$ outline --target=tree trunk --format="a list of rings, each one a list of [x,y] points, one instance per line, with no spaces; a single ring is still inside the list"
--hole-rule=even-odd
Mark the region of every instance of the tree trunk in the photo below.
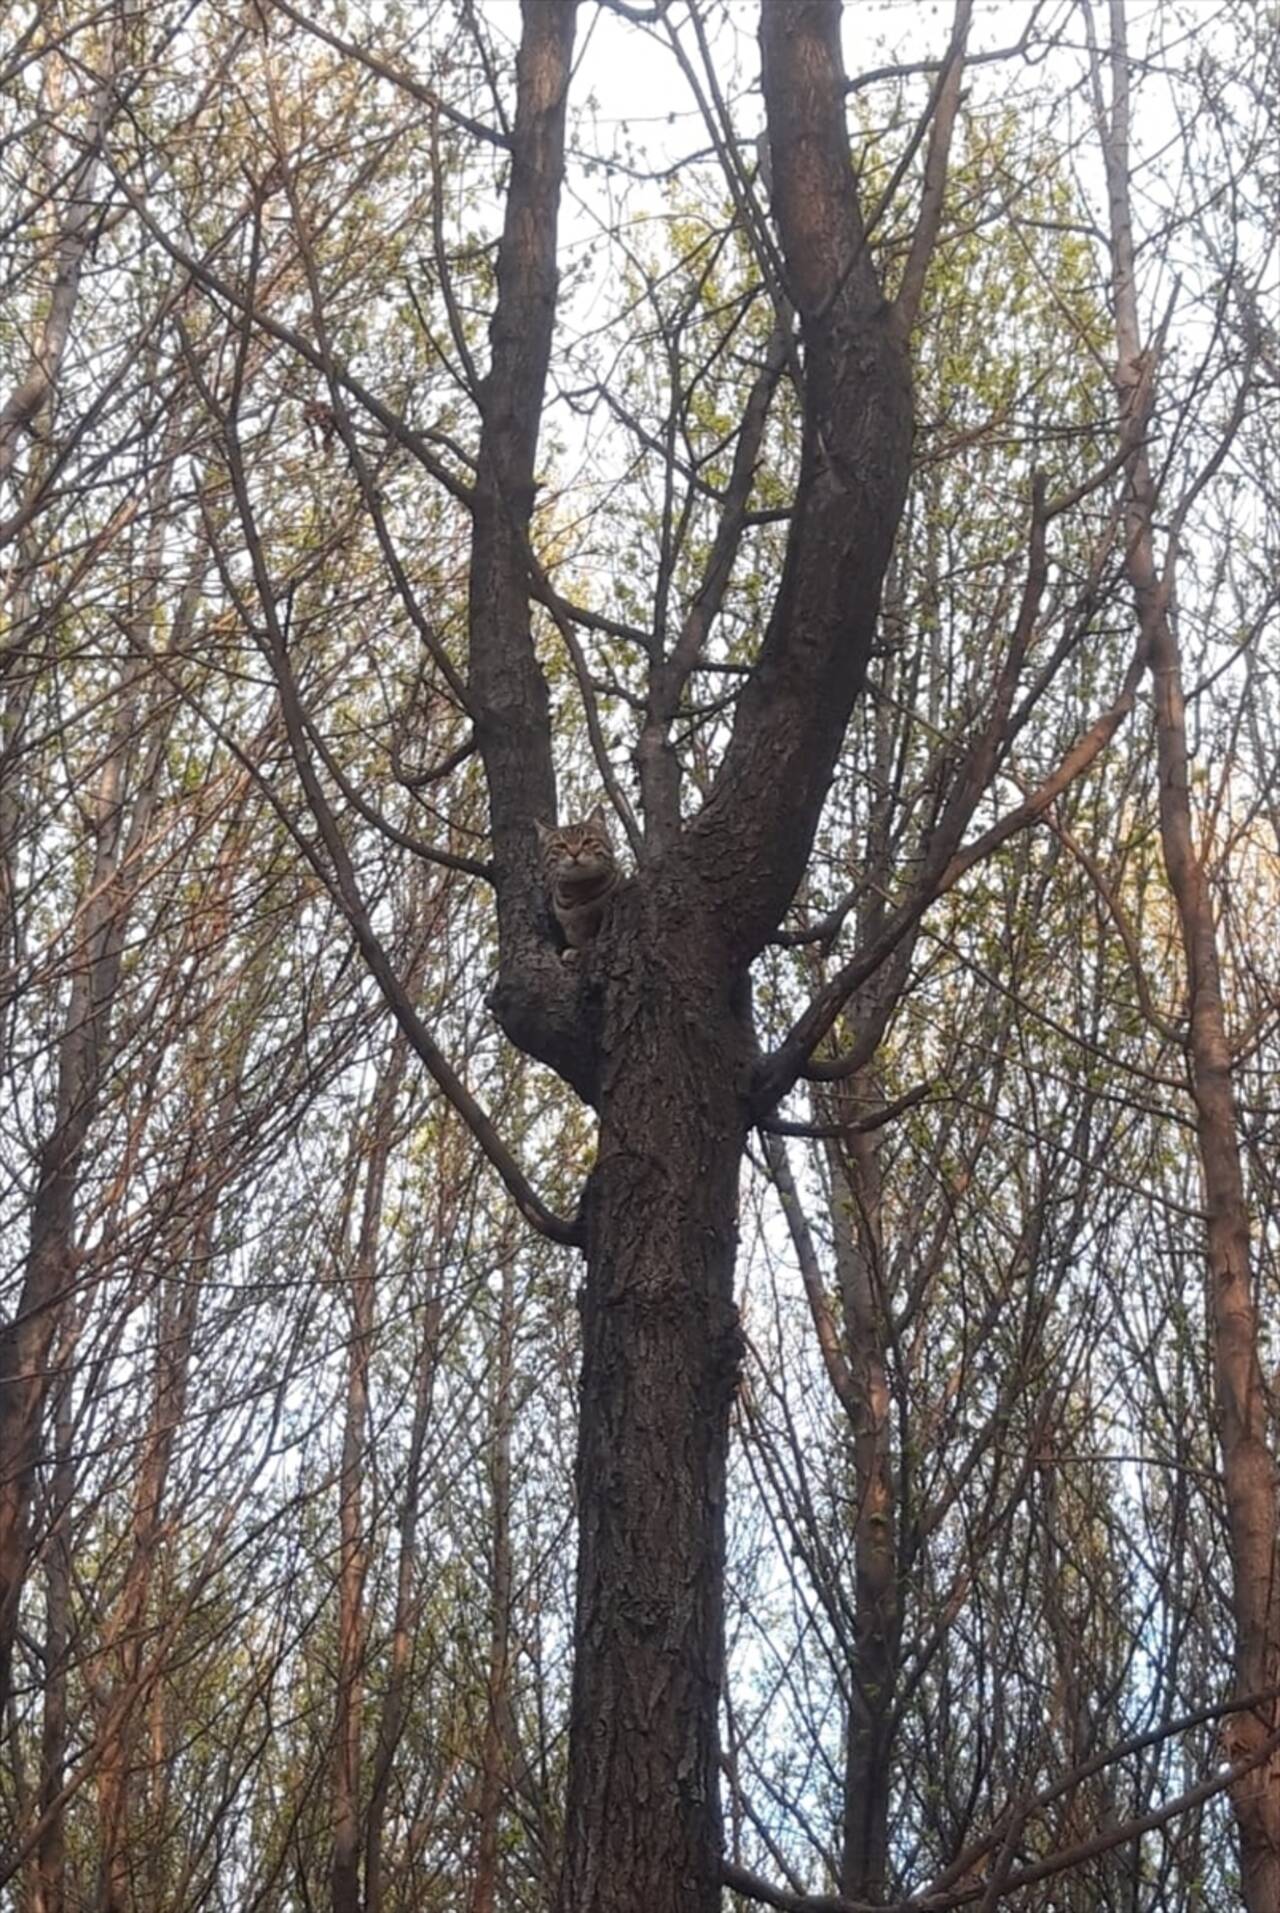
[[[340,1557],[338,1588],[338,1659],[333,1772],[330,1896],[333,1913],[360,1913],[360,1762],[365,1641],[364,1588],[367,1570],[367,1546],[362,1512],[369,1380],[369,1349],[373,1324],[373,1271],[360,1256],[352,1280],[352,1315],[339,1499]]]
[[[28,1252],[16,1312],[0,1333],[0,1705],[8,1698],[20,1598],[27,1573],[31,1492],[49,1380],[49,1358],[63,1306],[72,1291],[77,1266],[76,1207],[80,1160],[108,1064],[109,1020],[118,983],[128,898],[120,878],[123,761],[133,728],[133,700],[126,695],[126,714],[108,748],[97,792],[97,852],[60,1048],[55,1116],[39,1153]],[[149,800],[145,792],[134,818],[135,830]]]
[[[849,1692],[841,1830],[840,1888],[843,1895],[871,1904],[883,1897],[887,1868],[893,1722],[901,1636],[898,1548],[885,1315],[877,1284],[883,1262],[881,1184],[874,1137],[850,1129],[845,1140],[828,1142],[829,1212],[840,1301],[840,1321],[830,1300],[815,1241],[781,1139],[766,1137],[766,1154],[790,1232],[827,1376],[848,1425],[848,1452],[851,1465],[855,1583],[852,1628],[839,1627],[840,1646],[847,1656]],[[873,1071],[864,1067],[845,1085],[814,1099],[814,1120],[825,1125],[837,1119],[849,1124],[878,1100]],[[833,1584],[828,1592],[833,1612],[846,1605]]]
[[[512,1440],[514,1413],[515,1263],[510,1246],[504,1244],[490,1460],[492,1553],[491,1558],[489,1663],[481,1763],[475,1871],[471,1899],[471,1913],[494,1913],[497,1906],[499,1835],[508,1738],[505,1730],[510,1707],[509,1682],[510,1615],[513,1583],[511,1522],[512,1506]]]
[[[712,1913],[721,1906],[717,1719],[723,1655],[721,1604],[728,1413],[738,1373],[740,1337],[732,1294],[738,1170],[745,1134],[746,1041],[731,1007],[730,973],[708,913],[700,922],[655,884],[620,896],[593,964],[606,973],[603,1024],[605,1075],[599,1153],[586,1198],[587,1268],[578,1478],[581,1522],[563,1913]]]
[[[0,479],[7,478],[14,464],[23,434],[53,400],[79,294],[82,271],[102,209],[95,194],[103,144],[117,108],[116,81],[125,49],[125,17],[123,13],[104,49],[104,68],[93,95],[83,133],[83,157],[73,175],[53,257],[53,274],[44,319],[26,373],[0,408]],[[62,61],[55,53],[55,112],[61,104]]]
[[[112,1015],[120,980],[127,921],[139,877],[129,869],[148,827],[165,761],[164,738],[146,730],[140,666],[134,661],[158,601],[179,420],[176,413],[151,488],[152,523],[144,550],[141,582],[129,636],[131,655],[122,667],[116,714],[102,757],[92,804],[92,869],[78,917],[80,928],[73,947],[71,982],[59,1048],[54,1110],[48,1133],[38,1151],[28,1249],[16,1311],[0,1329],[0,1708],[8,1699],[22,1588],[27,1573],[31,1490],[49,1385],[48,1357],[77,1273],[76,1213],[82,1154],[108,1077]]]
[[[1275,1686],[1280,1676],[1280,1562],[1277,1551],[1277,1472],[1268,1441],[1268,1402],[1259,1356],[1259,1328],[1251,1267],[1249,1219],[1239,1152],[1239,1129],[1212,900],[1203,861],[1193,843],[1180,657],[1163,590],[1154,585],[1139,585],[1140,610],[1149,629],[1156,711],[1162,849],[1177,908],[1186,969],[1191,1023],[1189,1051],[1203,1189],[1207,1214],[1208,1308],[1213,1344],[1215,1394],[1233,1569],[1236,1684],[1242,1693],[1255,1693]],[[1280,1756],[1274,1754],[1240,1779],[1231,1793],[1240,1834],[1244,1894],[1249,1913],[1274,1913],[1280,1906]],[[1247,1757],[1280,1723],[1276,1702],[1233,1718],[1228,1737],[1231,1758]],[[1141,567],[1150,540],[1133,550],[1132,568]]]
[[[71,1613],[72,1565],[68,1530],[75,1477],[72,1443],[71,1363],[77,1333],[74,1324],[59,1355],[53,1423],[55,1456],[52,1474],[49,1534],[45,1549],[46,1613],[39,1802],[40,1815],[50,1814],[65,1781],[68,1719],[67,1695]],[[31,1913],[62,1913],[66,1903],[65,1878],[66,1848],[64,1817],[54,1812],[36,1847],[30,1890]]]
[[[364,1602],[370,1550],[364,1508],[370,1393],[370,1361],[376,1322],[376,1284],[385,1187],[395,1136],[396,1107],[407,1060],[407,1042],[397,1036],[375,1097],[359,1234],[351,1277],[351,1321],[339,1499],[338,1651],[332,1787],[332,1842],[329,1889],[333,1913],[360,1913],[361,1795],[364,1683],[368,1625]]]
[[[139,1715],[150,1694],[145,1652],[153,1582],[171,1525],[164,1511],[173,1454],[186,1414],[192,1349],[207,1272],[212,1259],[220,1190],[218,1175],[211,1168],[187,1237],[172,1249],[173,1280],[163,1280],[155,1300],[155,1346],[150,1419],[142,1445],[133,1492],[131,1549],[120,1590],[103,1629],[103,1675],[98,1684],[104,1719],[96,1780],[100,1822],[99,1913],[126,1913],[136,1902],[135,1881],[147,1842],[139,1834],[134,1806],[134,1777],[138,1764]],[[226,1090],[210,1124],[214,1135],[225,1133],[234,1111],[234,1092]]]
[[[838,0],[770,0],[760,19],[777,222],[804,347],[804,446],[782,582],[707,802],[674,841],[663,817],[638,874],[617,893],[601,936],[572,974],[554,950],[533,822],[553,815],[555,783],[548,694],[529,619],[529,540],[537,440],[555,310],[555,230],[576,0],[526,0],[482,435],[474,483],[468,693],[488,786],[499,925],[499,979],[489,1003],[511,1040],[556,1070],[600,1111],[599,1152],[580,1217],[587,1258],[578,1475],[580,1545],[562,1913],[710,1913],[721,1904],[717,1759],[727,1426],[741,1346],[732,1297],[738,1165],[753,1110],[746,967],[774,931],[800,880],[877,625],[881,586],[906,491],[911,449],[910,312],[885,298],[866,241],[849,151]],[[911,257],[926,257],[932,225],[923,219]]]
[[[414,1409],[400,1510],[395,1609],[390,1648],[388,1680],[379,1722],[365,1830],[365,1913],[382,1913],[384,1898],[383,1844],[394,1763],[405,1726],[416,1606],[415,1595],[423,1456],[432,1415],[442,1313],[437,1276],[432,1272],[422,1307],[422,1339],[417,1361]]]
[[[39,1153],[29,1248],[20,1297],[13,1319],[0,1327],[0,1709],[8,1699],[19,1600],[26,1571],[29,1504],[42,1407],[50,1384],[45,1371],[58,1323],[57,1303],[68,1287],[73,1263],[76,1161],[97,1095],[95,1077],[101,1027],[115,983],[110,905],[105,892],[114,845],[122,731],[117,730],[101,778],[98,801],[98,849],[83,938],[60,1051],[56,1115],[51,1133]],[[116,26],[107,45],[104,68],[89,110],[83,159],[74,174],[56,245],[47,307],[26,374],[0,408],[0,480],[17,483],[14,465],[26,429],[51,430],[53,399],[79,293],[81,272],[98,210],[94,196],[102,146],[114,110],[115,78],[124,50],[123,26]],[[10,937],[13,902],[9,857],[18,833],[21,801],[11,766],[0,785],[0,937]],[[36,555],[24,538],[12,583],[13,641],[2,669],[12,671],[35,620],[29,586]],[[0,723],[0,752],[17,751],[29,690],[16,670]],[[60,110],[66,68],[56,52],[49,61],[53,112]],[[45,459],[40,456],[28,473],[22,503],[32,502],[43,479]],[[54,1535],[50,1559],[50,1610],[64,1599],[54,1586],[62,1540]],[[17,941],[0,962],[0,989],[10,986],[7,957],[18,974]],[[61,1875],[60,1832],[50,1834],[49,1864]],[[48,178],[57,177],[56,137],[50,128]]]
[[[827,1146],[832,1180],[832,1228],[848,1361],[857,1413],[853,1423],[855,1606],[846,1748],[840,1888],[847,1897],[873,1902],[883,1899],[887,1877],[892,1735],[900,1633],[895,1503],[884,1311],[878,1289],[883,1266],[881,1192],[877,1136],[850,1129],[847,1142]],[[880,1097],[872,1070],[859,1071],[830,1101],[845,1121],[864,1115]]]
[[[1162,577],[1156,557],[1157,489],[1146,447],[1156,369],[1156,349],[1144,346],[1140,330],[1129,187],[1129,75],[1124,0],[1110,0],[1112,105],[1106,111],[1096,44],[1091,47],[1094,96],[1107,174],[1118,365],[1116,381],[1127,448],[1126,569],[1152,678],[1155,707],[1162,851],[1177,910],[1188,993],[1188,1051],[1207,1223],[1208,1314],[1213,1346],[1215,1395],[1232,1560],[1236,1685],[1243,1694],[1272,1689],[1280,1678],[1280,1594],[1275,1461],[1268,1443],[1268,1400],[1261,1366],[1238,1118],[1214,909],[1204,860],[1194,840],[1180,647],[1172,609],[1172,561]],[[1280,1755],[1273,1753],[1246,1773],[1231,1790],[1241,1846],[1242,1885],[1248,1913],[1275,1913],[1280,1906]],[[1255,1753],[1280,1724],[1280,1707],[1275,1703],[1233,1717],[1225,1738],[1233,1761]]]

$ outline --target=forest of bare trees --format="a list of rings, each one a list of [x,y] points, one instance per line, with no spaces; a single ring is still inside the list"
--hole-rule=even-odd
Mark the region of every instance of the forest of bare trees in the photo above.
[[[0,48],[0,1904],[25,1913],[990,1913],[1280,1913],[1280,360],[1280,13],[1260,0],[9,0]],[[601,805],[619,873],[595,936],[567,951],[541,846]]]

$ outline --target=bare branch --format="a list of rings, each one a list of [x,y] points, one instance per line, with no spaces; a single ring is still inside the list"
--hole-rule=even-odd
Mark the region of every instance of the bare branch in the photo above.
[[[308,33],[344,56],[356,61],[378,77],[388,82],[474,138],[503,149],[509,148],[510,141],[503,133],[461,112],[442,98],[439,93],[400,66],[383,58],[371,49],[361,45],[320,24],[315,18],[290,4],[288,0],[267,0],[270,5]]]
[[[311,761],[307,727],[260,539],[239,447],[234,414],[224,413],[222,431],[228,466],[266,630],[265,648],[275,675],[292,756],[329,863],[306,838],[298,838],[317,873],[330,886],[347,919],[365,961],[402,1030],[433,1079],[467,1123],[526,1219],[554,1241],[575,1246],[582,1241],[580,1225],[557,1216],[540,1201],[489,1117],[453,1069],[423,1023],[372,924],[342,835]],[[192,373],[214,417],[221,413],[212,393],[193,364]],[[215,551],[229,596],[239,597],[223,562]],[[248,629],[254,629],[246,607],[240,607]]]
[[[972,0],[956,0],[951,40],[943,62],[930,109],[931,125],[919,211],[896,302],[907,330],[914,327],[923,292],[925,280],[940,229],[951,139],[959,101],[965,51],[972,15]]]

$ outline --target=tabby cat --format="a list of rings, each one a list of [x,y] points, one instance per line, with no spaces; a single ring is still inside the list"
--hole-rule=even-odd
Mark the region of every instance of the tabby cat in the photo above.
[[[538,840],[551,908],[569,946],[563,954],[566,962],[576,961],[576,955],[598,932],[610,898],[619,883],[619,875],[603,809],[597,803],[584,822],[555,827],[536,821]]]

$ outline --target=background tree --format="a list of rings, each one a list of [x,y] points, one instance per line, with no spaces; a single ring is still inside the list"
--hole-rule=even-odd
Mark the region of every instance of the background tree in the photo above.
[[[31,1906],[544,1908],[906,1903],[1180,1908],[1265,1893],[1273,1783],[1267,1599],[1251,1597],[1229,1419],[1194,1130],[1207,1079],[1189,1020],[1186,899],[1165,880],[1170,791],[1218,973],[1217,1084],[1228,1100],[1249,1441],[1270,1479],[1273,804],[1268,623],[1274,608],[1267,144],[1274,48],[1228,5],[1188,44],[1175,15],[1041,6],[873,46],[916,20],[800,0],[762,7],[436,4],[415,10],[21,9],[2,69],[8,139],[4,662],[6,1498],[4,1881]],[[562,962],[535,841],[559,817],[607,802],[625,878],[602,934],[575,966]],[[647,65],[683,120],[658,140],[593,97],[612,59]],[[1188,719],[1154,697],[1145,545],[1172,536],[1160,610]],[[34,1258],[49,1203],[58,1144],[57,1255]]]

